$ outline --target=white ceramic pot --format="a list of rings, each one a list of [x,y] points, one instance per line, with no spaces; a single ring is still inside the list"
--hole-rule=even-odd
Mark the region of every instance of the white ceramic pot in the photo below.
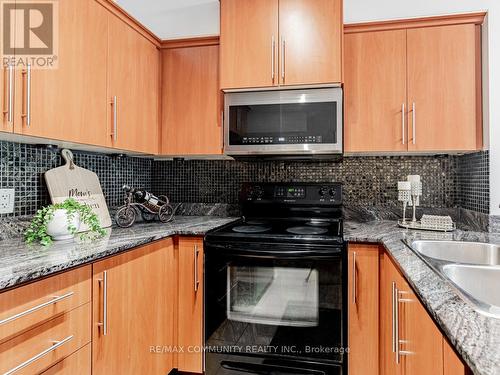
[[[67,217],[67,209],[59,209],[54,211],[53,217],[47,225],[47,234],[51,236],[52,239],[56,241],[72,239],[75,235],[71,233],[68,229],[69,224]],[[81,223],[79,213],[74,213],[70,224],[74,226],[77,230],[77,233]]]

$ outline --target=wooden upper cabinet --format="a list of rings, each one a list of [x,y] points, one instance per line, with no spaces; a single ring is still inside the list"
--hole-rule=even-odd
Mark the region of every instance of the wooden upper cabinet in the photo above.
[[[109,137],[108,145],[120,149],[152,154],[156,154],[158,150],[160,74],[160,53],[157,47],[142,35],[118,17],[110,13],[109,17],[108,48],[108,117],[106,123]]]
[[[342,0],[221,0],[221,89],[233,89],[287,85],[297,85],[339,83],[342,81],[342,55],[343,23]]]
[[[220,6],[221,21],[220,42],[220,62],[221,80],[220,85],[222,89],[261,87],[270,87],[278,84],[278,56],[277,51],[279,43],[278,18],[278,0],[222,0]]]
[[[222,153],[222,129],[220,109],[219,81],[218,77],[219,45],[212,45],[163,49],[162,70],[162,132],[161,153],[165,155],[213,155]]]
[[[391,30],[371,32],[346,34],[345,39],[345,64],[344,87],[345,109],[345,152],[358,152],[407,151],[408,138],[406,108],[406,30]]]
[[[2,71],[0,75],[0,102],[2,106],[2,111],[0,123],[0,132],[13,132],[14,128],[14,112],[10,117],[9,115],[10,107],[9,100],[14,100],[13,95],[13,90],[14,86],[12,86],[12,96],[10,95],[10,91],[9,87],[10,83],[14,84],[15,78],[14,74],[15,74],[14,70],[5,65],[2,65]],[[12,113],[14,109],[12,102]]]
[[[408,99],[411,129],[409,151],[438,151],[456,150],[463,151],[476,150],[482,147],[480,84],[480,28],[473,24],[467,24],[414,29],[408,30]]]
[[[367,374],[378,375],[379,349],[379,245],[359,244],[349,244],[349,251],[348,285],[349,335],[349,375],[362,375]]]
[[[279,0],[280,64],[280,84],[285,85],[294,85],[340,83],[342,79],[342,55],[343,23],[342,0]]]
[[[203,265],[203,238],[194,238],[182,237],[179,239],[178,292],[179,303],[178,314],[178,343],[179,347],[184,347],[185,352],[178,354],[178,370],[184,372],[203,374],[203,354],[195,350],[203,345]],[[191,348],[191,352],[188,352],[188,348]]]
[[[173,239],[169,238],[93,264],[93,306],[92,349],[93,375],[120,374],[167,374],[173,369],[173,353],[162,351],[165,347],[174,346],[173,328],[175,301],[175,272]],[[159,352],[155,349],[160,346]]]
[[[16,72],[16,116],[15,129],[16,133],[53,139],[103,146],[107,144],[106,113],[106,85],[107,63],[106,45],[107,25],[107,11],[95,1],[60,1],[59,6],[59,51],[56,69],[42,69],[32,66],[30,92],[28,88],[28,72],[19,68]],[[32,104],[28,109],[28,98]]]

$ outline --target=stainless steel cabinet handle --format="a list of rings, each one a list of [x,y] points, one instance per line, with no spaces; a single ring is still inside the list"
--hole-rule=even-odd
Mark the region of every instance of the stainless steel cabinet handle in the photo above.
[[[400,323],[399,318],[399,304],[402,303],[413,302],[413,300],[408,298],[400,298],[400,295],[408,295],[409,292],[398,290],[396,287],[395,291],[395,295],[396,301],[395,299],[396,323],[395,337],[396,349],[395,353],[396,357],[396,363],[400,365],[400,357],[403,355],[409,355],[414,353],[408,351],[400,350],[400,344],[406,342],[405,340],[401,340],[399,334],[399,327]]]
[[[391,309],[392,315],[392,352],[395,353],[396,349],[396,306],[395,308],[396,300],[396,283],[392,281],[392,311]]]
[[[272,71],[272,81],[274,84],[275,76],[275,41],[275,37],[273,34],[272,39],[272,53],[271,57]]]
[[[198,245],[194,245],[194,291],[197,292],[199,288],[198,269],[198,260],[199,252]]]
[[[8,73],[8,81],[7,110],[3,111],[4,115],[6,114],[8,119],[8,121],[11,125],[13,122],[13,103],[14,81],[14,69],[13,65],[9,63],[7,67]]]
[[[357,256],[356,252],[353,252],[353,256],[352,279],[352,298],[353,304],[356,304],[357,287],[356,280],[356,254]]]
[[[103,292],[103,315],[102,322],[98,322],[98,326],[102,328],[102,333],[105,337],[107,334],[107,271],[103,271],[103,278],[98,280],[100,285],[101,284],[102,284]]]
[[[30,314],[34,312],[61,301],[72,296],[75,292],[70,292],[61,296],[53,296],[51,300],[48,301],[38,305],[19,313],[2,320],[0,320],[0,326],[18,319],[22,317]]]
[[[405,103],[403,103],[402,106],[402,144],[405,145],[405,132],[406,134],[405,127]]]
[[[118,136],[118,117],[117,119],[118,113],[118,100],[116,95],[114,96],[113,96],[111,104],[113,107],[113,132],[112,137],[113,135],[113,139],[116,143]]]
[[[25,69],[22,74],[27,76],[26,89],[26,113],[21,115],[22,118],[26,118],[26,123],[27,127],[30,127],[31,123],[31,89],[32,75],[32,71],[31,64],[27,63],[26,71]]]
[[[395,354],[396,364],[400,364],[400,350],[399,343],[400,345],[399,332],[399,291],[396,286],[394,290],[395,296],[394,306],[395,326],[394,340],[395,344]]]
[[[413,102],[412,109],[412,123],[413,138],[412,142],[415,146],[416,142],[416,104],[417,103]]]
[[[63,345],[73,339],[74,335],[71,335],[59,341],[54,341],[52,346],[48,348],[34,356],[24,362],[4,373],[3,375],[11,375],[43,357],[49,353],[55,350]]]
[[[282,38],[282,47],[281,66],[281,70],[282,80],[284,84],[285,82],[285,58],[286,46],[286,42],[284,38]]]

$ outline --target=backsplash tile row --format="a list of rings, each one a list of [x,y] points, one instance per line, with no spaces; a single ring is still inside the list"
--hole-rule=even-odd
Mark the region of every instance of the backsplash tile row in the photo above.
[[[31,215],[42,206],[48,204],[50,200],[43,176],[45,171],[59,166],[63,163],[59,151],[52,150],[31,145],[0,141],[0,188],[15,188],[15,213],[1,216],[20,216]],[[74,152],[75,162],[79,166],[92,170],[99,176],[103,191],[109,206],[114,207],[120,205],[124,199],[124,194],[122,188],[123,184],[128,184],[134,186],[141,186],[151,190],[151,180],[152,160],[139,158],[116,158],[101,154],[91,153]]]
[[[421,174],[424,184],[422,205],[429,207],[454,207],[458,204],[456,187],[457,169],[456,156],[441,156],[437,157],[423,156],[399,157],[346,157],[340,162],[331,162],[261,161],[251,162],[233,161],[179,160],[155,162],[153,166],[153,192],[167,194],[173,202],[226,203],[233,204],[238,202],[238,191],[241,183],[249,181],[268,182],[331,182],[335,181],[344,183],[345,204],[374,206],[381,205],[393,205],[397,198],[397,181],[405,179],[408,174]]]
[[[482,213],[488,214],[490,206],[489,168],[489,152],[485,151],[457,157],[457,190],[458,194],[457,199],[457,205],[463,208]]]
[[[396,183],[410,174],[421,174],[424,184],[422,206],[438,208],[460,207],[485,214],[489,214],[489,155],[486,151],[462,156],[430,156],[346,157],[340,162],[255,161],[249,162],[225,160],[191,160],[155,161],[151,159],[130,157],[118,158],[96,153],[74,152],[76,164],[94,171],[99,176],[109,207],[115,207],[123,203],[124,195],[122,189],[123,184],[144,188],[158,194],[167,194],[173,202],[194,203],[223,203],[231,205],[237,204],[241,183],[249,181],[270,182],[320,182],[339,181],[344,183],[345,201],[348,206],[383,206],[393,208],[398,205]],[[3,216],[15,217],[31,215],[40,207],[50,201],[43,177],[43,173],[62,164],[60,152],[31,145],[0,141],[0,188],[16,188],[15,213]]]

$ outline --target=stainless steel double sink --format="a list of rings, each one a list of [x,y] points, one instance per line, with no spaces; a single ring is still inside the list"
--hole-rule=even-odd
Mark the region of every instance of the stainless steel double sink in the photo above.
[[[438,273],[452,284],[466,302],[470,303],[478,312],[500,319],[500,246],[492,244],[475,242],[422,240],[415,240],[407,243],[412,250]]]

